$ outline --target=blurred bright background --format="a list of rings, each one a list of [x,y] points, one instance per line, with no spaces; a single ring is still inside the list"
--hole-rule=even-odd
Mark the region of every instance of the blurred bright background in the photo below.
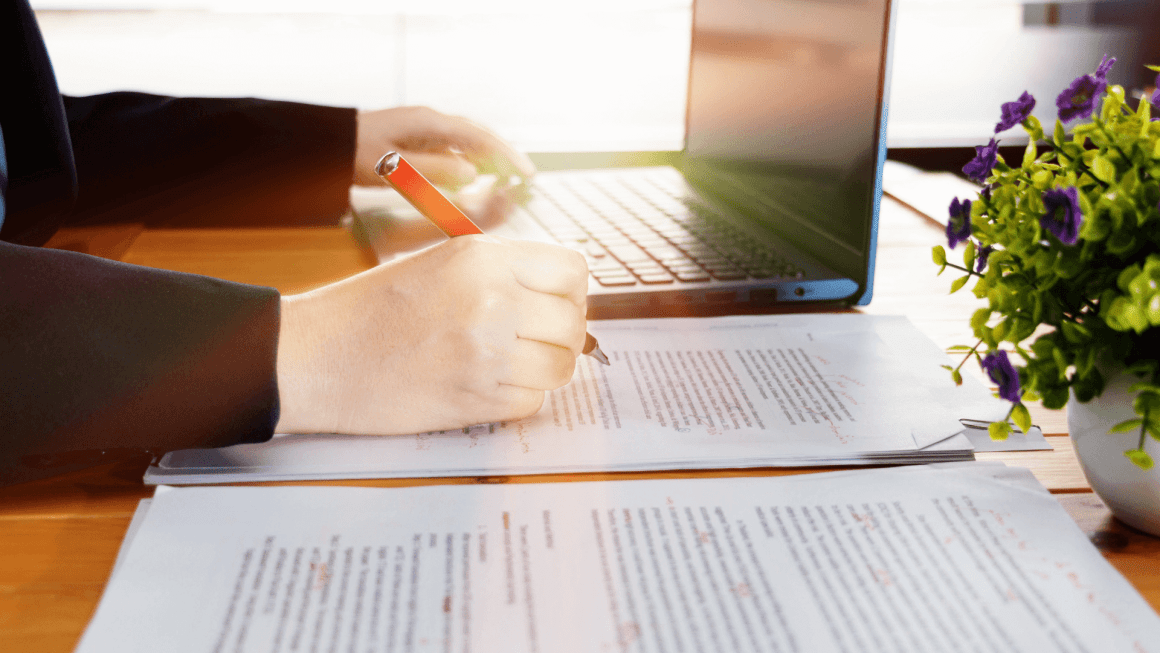
[[[487,3],[458,0],[33,0],[63,92],[80,95],[113,90],[137,90],[176,95],[251,96],[366,108],[422,103],[484,123],[529,152],[678,149],[682,146],[690,40],[691,0],[497,0]],[[1039,3],[1012,0],[899,0],[889,127],[890,147],[962,146],[985,142],[999,116],[998,105],[1028,90],[1040,100],[1036,113],[1046,124],[1055,120],[1054,98],[1076,75],[1092,71],[1105,51],[1121,58],[1111,80],[1131,86],[1146,84],[1140,65],[1160,62],[1155,46],[1160,24],[1155,9],[1160,0],[1109,0]]]

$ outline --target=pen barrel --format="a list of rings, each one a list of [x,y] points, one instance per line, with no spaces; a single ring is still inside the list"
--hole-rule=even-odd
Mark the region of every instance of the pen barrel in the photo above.
[[[483,234],[482,230],[476,225],[418,171],[406,161],[400,157],[398,161],[398,167],[392,172],[383,176],[400,194],[429,220],[450,237],[472,234]]]

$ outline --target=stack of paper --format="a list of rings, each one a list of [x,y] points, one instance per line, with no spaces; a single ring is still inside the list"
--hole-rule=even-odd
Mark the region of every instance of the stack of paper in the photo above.
[[[1004,418],[1008,407],[971,378],[956,388],[940,365],[951,360],[905,318],[847,314],[657,319],[589,322],[589,327],[612,362],[607,368],[581,356],[572,382],[548,395],[540,412],[522,421],[478,426],[458,431],[379,437],[320,435],[276,436],[271,442],[212,450],[170,452],[146,473],[146,482],[175,484],[265,480],[432,476],[706,468],[917,463],[970,459],[973,451],[959,418],[990,420]]]
[[[950,466],[855,471],[792,477],[373,489],[334,487],[231,487],[159,488],[116,569],[78,651],[184,651],[591,652],[1146,651],[1160,641],[1160,619],[1026,470],[969,462]]]

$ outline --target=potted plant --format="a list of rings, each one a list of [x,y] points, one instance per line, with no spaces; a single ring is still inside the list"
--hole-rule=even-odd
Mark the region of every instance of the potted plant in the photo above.
[[[932,257],[942,272],[950,268],[964,273],[951,283],[952,294],[974,281],[973,294],[987,302],[969,320],[977,343],[954,348],[965,355],[957,367],[948,367],[956,384],[961,382],[961,366],[973,357],[998,387],[998,395],[1012,404],[1007,420],[990,424],[991,438],[1006,439],[1013,423],[1025,431],[1032,423],[1025,402],[1039,400],[1049,409],[1069,408],[1069,429],[1088,480],[1117,517],[1134,526],[1160,535],[1160,473],[1149,450],[1148,436],[1160,441],[1160,90],[1130,102],[1121,86],[1107,84],[1106,77],[1115,60],[1105,56],[1094,73],[1080,76],[1055,100],[1059,116],[1049,134],[1031,113],[1036,100],[1026,92],[1016,100],[1002,105],[996,136],[1020,123],[1030,138],[1021,162],[1012,166],[999,155],[997,138],[976,149],[976,157],[963,168],[964,174],[985,186],[975,199],[953,200],[946,232],[951,250],[963,244],[962,266],[950,261],[943,246],[935,246]]]

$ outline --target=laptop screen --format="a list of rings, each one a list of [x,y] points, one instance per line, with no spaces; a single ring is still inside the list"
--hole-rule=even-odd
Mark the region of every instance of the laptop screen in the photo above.
[[[719,194],[833,267],[857,280],[865,280],[870,253],[881,114],[885,78],[890,0],[697,0],[694,5],[692,48],[686,134],[687,174],[703,193]]]

